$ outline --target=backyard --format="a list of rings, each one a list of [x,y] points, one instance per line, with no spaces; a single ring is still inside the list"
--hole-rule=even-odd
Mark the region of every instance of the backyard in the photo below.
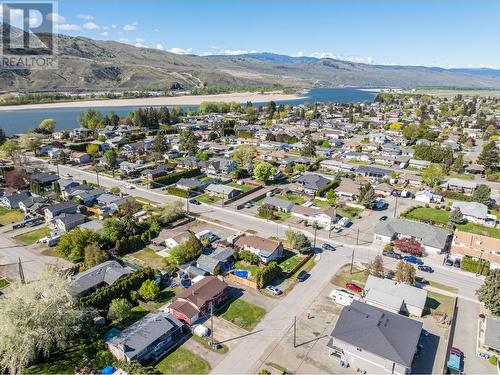
[[[275,198],[291,201],[292,202],[301,205],[305,202],[305,199],[302,197],[298,195],[292,194],[277,194],[279,195],[275,195]]]
[[[14,223],[18,222],[22,220],[24,215],[23,214],[21,210],[17,209],[8,209],[4,207],[0,207],[0,226],[8,225]]]
[[[226,185],[237,189],[240,190],[245,193],[256,187],[248,184],[240,184],[233,182],[229,182],[231,183],[227,183]]]
[[[453,297],[430,291],[429,291],[427,296],[426,307],[429,308],[431,315],[437,315],[437,316],[446,314],[450,317],[453,313],[455,298]]]
[[[341,207],[337,207],[336,211],[338,215],[352,219],[358,216],[362,211],[362,209],[354,207],[346,206],[339,206]]]
[[[163,261],[163,258],[150,248],[146,247],[146,248],[130,254],[124,257],[128,261],[135,263],[141,266],[148,266],[155,269],[162,269],[165,264]]]
[[[247,302],[240,299],[236,299],[222,307],[218,314],[223,318],[244,329],[249,331],[265,316],[266,312],[263,308]]]
[[[14,238],[19,241],[26,245],[30,245],[35,243],[40,239],[47,236],[51,233],[50,229],[46,227],[41,227],[43,228],[40,228],[30,232],[24,233],[15,237]]]
[[[261,269],[262,268],[258,265],[253,265],[245,261],[240,260],[236,262],[234,268],[240,270],[246,270],[250,272],[251,277],[248,278],[251,280],[253,280],[255,276],[257,270]]]
[[[204,194],[197,197],[196,200],[198,200],[200,202],[207,204],[212,204],[216,203],[222,199],[221,197],[213,195],[208,195]]]
[[[163,374],[207,374],[210,370],[209,363],[202,358],[188,350],[181,347],[179,347],[162,359],[154,368]]]
[[[166,287],[159,292],[158,296],[152,304],[154,308],[158,309],[167,303],[175,297],[182,289],[182,287],[178,286],[174,288],[168,287]]]
[[[331,280],[331,283],[340,287],[344,287],[348,283],[352,283],[356,284],[362,288],[365,284],[367,279],[367,275],[365,274],[364,270],[360,269],[359,267],[353,266],[352,271],[352,275],[350,271],[352,265],[346,264],[340,268]]]
[[[76,369],[84,360],[84,355],[77,346],[75,348],[60,352],[55,353],[41,363],[33,366],[24,370],[23,373],[28,374],[74,374]]]

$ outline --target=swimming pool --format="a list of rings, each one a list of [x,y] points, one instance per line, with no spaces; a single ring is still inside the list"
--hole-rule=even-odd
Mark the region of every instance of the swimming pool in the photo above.
[[[233,271],[234,275],[241,278],[246,279],[248,279],[249,275],[249,271],[247,270],[241,270],[237,269]]]

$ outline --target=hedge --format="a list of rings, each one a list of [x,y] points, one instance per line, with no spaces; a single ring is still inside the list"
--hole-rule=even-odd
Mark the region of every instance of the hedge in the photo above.
[[[168,194],[184,198],[187,198],[189,193],[189,191],[175,186],[169,186],[167,190]]]
[[[257,270],[255,275],[255,279],[258,289],[263,288],[273,281],[277,276],[281,275],[282,271],[281,267],[275,262],[271,262],[270,264],[262,269]]]
[[[155,276],[153,269],[149,268],[143,268],[142,270],[129,274],[123,276],[113,283],[113,284],[99,288],[90,295],[80,298],[80,305],[83,307],[93,307],[99,309],[107,309],[112,300],[118,298],[126,298],[130,300],[130,293],[140,287],[145,280],[154,280]]]
[[[144,243],[148,241],[143,241],[143,240],[140,235],[134,235],[129,237],[124,237],[120,239],[116,242],[116,254],[122,255],[131,252],[138,250],[146,245]]]
[[[332,189],[334,189],[338,187],[340,183],[340,180],[336,180],[336,179],[330,182],[324,187],[318,190],[316,194],[316,196],[323,196],[323,194]]]
[[[445,198],[457,200],[469,202],[473,201],[473,197],[457,192],[451,191],[447,191],[443,194]]]
[[[190,169],[182,171],[172,173],[165,176],[160,177],[154,180],[151,184],[153,188],[161,187],[175,183],[182,178],[188,178],[198,176],[201,174],[200,168],[193,168],[195,169]]]
[[[484,259],[481,259],[481,261],[475,259],[468,256],[464,256],[466,257],[463,257],[460,264],[460,268],[465,271],[471,272],[478,273],[484,276],[488,276],[490,269],[490,262]]]

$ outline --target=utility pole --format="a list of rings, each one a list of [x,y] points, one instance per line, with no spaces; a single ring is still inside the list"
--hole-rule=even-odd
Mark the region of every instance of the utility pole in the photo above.
[[[22,284],[25,284],[25,279],[23,270],[22,263],[20,258],[18,258],[18,264],[20,279]]]
[[[186,211],[189,216],[189,200],[190,194],[188,190],[186,200]]]
[[[100,186],[99,181],[99,173],[96,169],[96,178],[97,186]]]
[[[316,238],[318,225],[316,221],[313,224],[314,231],[314,235],[313,250],[316,249]]]
[[[296,316],[294,316],[294,323],[293,338],[293,343],[295,349],[296,347]]]
[[[394,209],[393,217],[395,218],[397,213],[397,209],[398,197],[396,196],[395,204]]]
[[[475,276],[477,277],[479,274],[479,270],[481,266],[481,264],[483,253],[485,251],[481,250],[481,252],[478,263],[476,268],[476,272]]]
[[[57,162],[56,166],[57,170],[57,174],[59,178],[60,177],[59,164],[59,162]]]
[[[359,228],[357,228],[356,243],[356,245],[359,245]]]
[[[353,272],[353,268],[354,256],[355,250],[353,247],[351,258],[350,270],[350,274],[354,273]]]

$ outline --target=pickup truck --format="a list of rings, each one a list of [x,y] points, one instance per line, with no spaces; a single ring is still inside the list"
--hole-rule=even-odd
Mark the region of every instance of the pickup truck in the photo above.
[[[447,366],[450,373],[453,374],[461,374],[463,369],[463,352],[458,349],[454,347],[451,347],[449,353],[449,357],[447,362]]]

